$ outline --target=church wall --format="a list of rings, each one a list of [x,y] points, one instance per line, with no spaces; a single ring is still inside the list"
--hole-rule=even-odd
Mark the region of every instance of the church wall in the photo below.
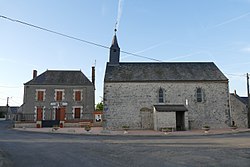
[[[160,128],[169,127],[174,128],[175,130],[176,124],[176,113],[174,112],[156,112],[155,115],[156,113],[155,125],[154,130],[160,130]]]
[[[138,83],[135,82],[131,83],[119,83],[104,83],[104,119],[106,120],[104,126],[109,129],[121,129],[123,125],[128,125],[132,129],[142,129],[142,121],[140,115],[140,110],[143,108],[150,108],[153,112],[153,105],[158,104],[184,104],[188,110],[185,114],[188,118],[188,126],[192,129],[200,129],[204,124],[208,125],[212,128],[225,128],[229,122],[229,105],[228,82],[172,82]],[[164,91],[164,103],[158,103],[158,92],[161,87]],[[197,102],[196,95],[197,88],[201,88],[203,93],[202,94],[203,102]]]

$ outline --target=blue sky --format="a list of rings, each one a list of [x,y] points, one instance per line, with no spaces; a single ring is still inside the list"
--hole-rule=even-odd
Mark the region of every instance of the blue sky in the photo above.
[[[117,36],[121,50],[164,61],[185,62],[214,62],[229,79],[230,93],[236,89],[239,95],[246,96],[246,72],[250,73],[250,0],[121,0],[119,6],[119,0],[49,0],[0,0],[0,15],[26,22],[55,31],[110,47],[114,31],[115,24],[118,19]],[[91,78],[91,66],[96,63],[96,102],[100,102],[103,95],[103,82],[105,67],[109,57],[109,50],[64,37],[4,19],[0,17],[0,90],[0,105],[6,105],[6,99],[10,96],[10,105],[21,105],[23,96],[23,84],[32,78],[32,71],[36,69],[39,75],[48,69],[77,70],[82,70],[87,77]],[[152,61],[121,53],[121,61],[125,62],[138,61]]]

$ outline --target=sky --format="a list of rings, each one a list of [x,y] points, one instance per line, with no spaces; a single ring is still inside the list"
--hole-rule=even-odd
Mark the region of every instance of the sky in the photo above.
[[[109,50],[105,47],[110,47],[114,33],[116,27],[118,42],[121,50],[142,56],[146,58],[121,53],[120,62],[151,62],[155,59],[165,62],[214,62],[229,80],[230,93],[237,89],[237,95],[247,96],[246,73],[250,73],[250,0],[52,0],[0,0],[0,15],[37,26],[73,37],[105,46],[101,47],[56,34],[0,17],[0,105],[6,105],[8,96],[10,106],[17,106],[23,104],[23,94],[24,88],[23,84],[32,79],[32,71],[37,69],[38,75],[48,70],[81,70],[91,81],[91,66],[96,65],[96,103],[101,102],[103,95],[103,82],[106,63],[109,59]]]

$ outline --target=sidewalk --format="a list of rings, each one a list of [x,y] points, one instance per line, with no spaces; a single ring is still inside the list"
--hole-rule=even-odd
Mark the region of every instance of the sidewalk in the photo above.
[[[56,130],[52,128],[13,128],[16,130],[33,132],[48,133],[67,134],[74,134],[93,135],[115,135],[134,136],[181,136],[185,136],[204,135],[208,135],[227,134],[232,134],[237,133],[250,132],[250,129],[244,129],[240,128],[236,130],[233,130],[229,128],[227,129],[212,129],[207,132],[209,133],[205,133],[204,130],[199,130],[181,131],[177,131],[165,133],[163,132],[151,130],[128,130],[127,134],[123,132],[125,131],[111,131],[105,130],[104,131],[102,127],[92,127],[90,131],[88,132],[83,128],[60,128]]]

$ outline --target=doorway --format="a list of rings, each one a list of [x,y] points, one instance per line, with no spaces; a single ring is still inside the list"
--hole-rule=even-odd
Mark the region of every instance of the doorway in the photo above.
[[[179,131],[184,131],[185,129],[185,120],[184,113],[186,112],[179,111],[177,112],[176,113],[176,130]]]
[[[65,107],[59,107],[61,108],[57,108],[56,111],[55,116],[55,120],[64,121],[65,117]]]
[[[148,111],[140,111],[141,123],[141,129],[153,129],[153,116],[150,110],[146,110]]]

